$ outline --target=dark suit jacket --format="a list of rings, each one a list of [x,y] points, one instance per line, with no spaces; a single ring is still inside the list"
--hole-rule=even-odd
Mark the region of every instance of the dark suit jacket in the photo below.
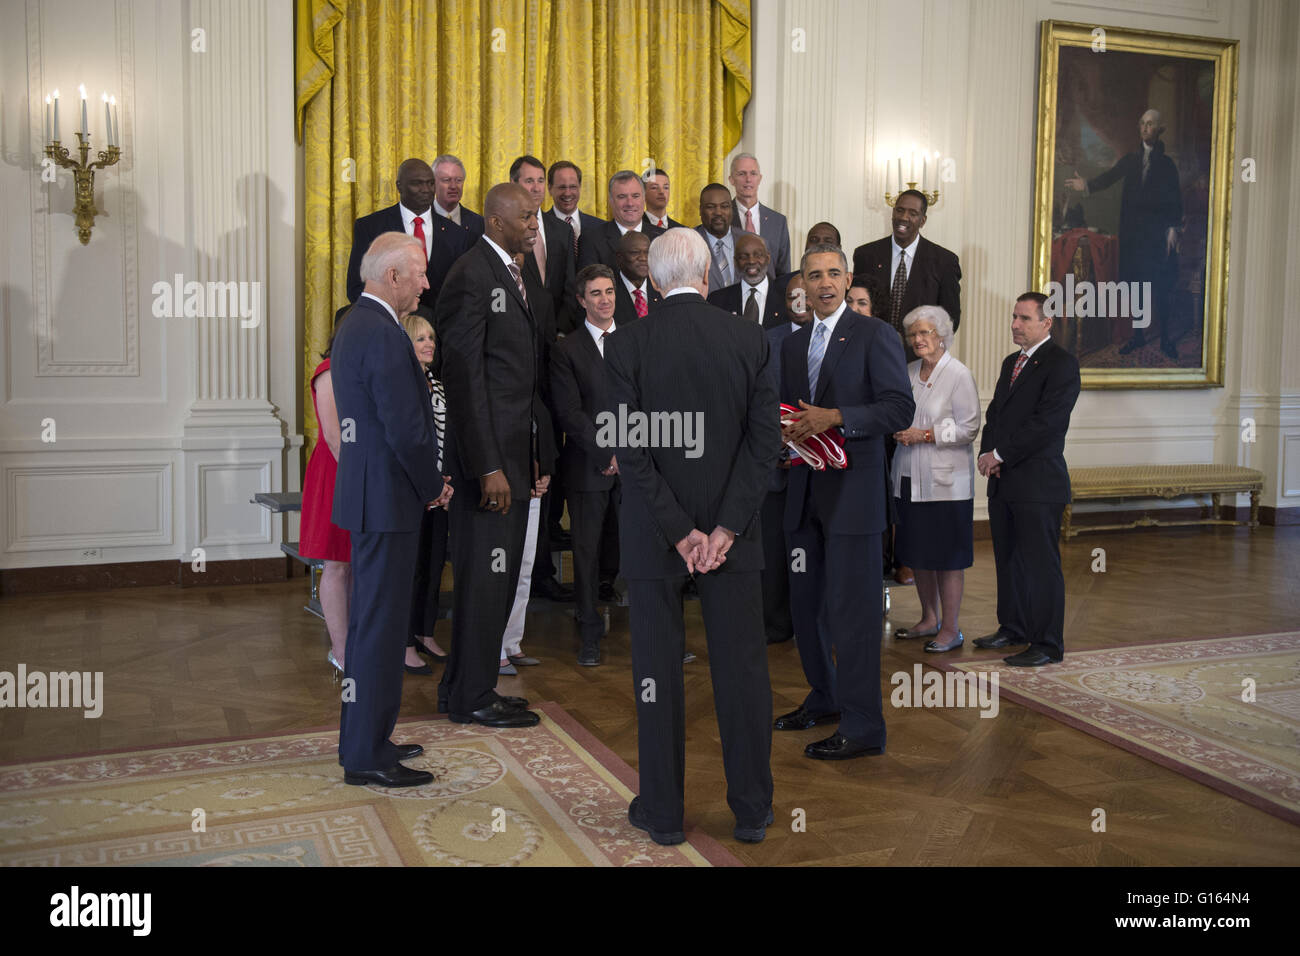
[[[544,474],[550,472],[543,445],[550,417],[537,411],[542,407],[539,370],[543,356],[541,323],[526,304],[503,261],[484,238],[451,267],[434,317],[441,358],[440,376],[446,392],[448,426],[454,434],[450,471],[457,479],[458,494],[478,494],[479,477],[502,468],[513,498],[525,503],[533,484],[532,463],[539,460]]]
[[[615,269],[615,277],[614,281],[616,301],[615,320],[616,327],[621,327],[635,323],[639,318],[636,312],[634,300],[627,290],[618,269]],[[647,307],[649,313],[655,313],[662,303],[663,297],[653,286],[648,277],[644,284],[644,290],[647,294]]]
[[[339,527],[353,532],[396,532],[420,530],[426,503],[438,497],[443,485],[437,466],[438,449],[427,382],[405,331],[379,303],[362,296],[336,331],[331,354],[331,382],[340,422],[351,420],[351,440],[341,441],[331,520]]]
[[[559,474],[567,491],[602,491],[614,487],[615,475],[602,475],[616,449],[598,446],[595,420],[598,413],[607,407],[607,388],[604,361],[595,342],[585,325],[558,341],[551,354],[550,374],[552,405],[558,423],[567,437],[560,458]]]
[[[615,254],[622,236],[617,223],[612,220],[601,223],[598,228],[589,230],[585,222],[579,240],[578,269],[597,262],[606,265],[617,273],[618,268]],[[641,231],[652,240],[662,234],[662,229],[643,223]]]
[[[857,314],[846,308],[838,319],[822,361],[815,397],[809,398],[807,355],[815,318],[788,337],[782,345],[780,402],[797,407],[799,398],[819,407],[838,408],[843,416],[844,448],[848,458],[848,468],[814,473],[806,464],[791,467],[784,525],[787,531],[798,529],[808,493],[817,493],[823,515],[843,534],[873,534],[882,532],[886,526],[884,479],[884,437],[910,426],[915,408],[900,339],[886,322]]]
[[[622,490],[619,518],[622,575],[631,579],[659,579],[685,575],[685,565],[674,546],[694,528],[707,534],[720,525],[737,533],[720,573],[760,570],[763,564],[759,511],[781,446],[775,393],[764,371],[769,347],[760,329],[707,304],[701,296],[681,293],[665,300],[653,319],[620,329],[606,341],[605,358],[609,384],[607,407],[617,418],[622,405],[626,414],[681,412],[683,421],[704,419],[698,457],[686,457],[690,449],[681,447],[635,447],[620,438],[617,448]]]
[[[580,233],[585,234],[590,230],[601,227],[607,221],[579,210],[574,211],[580,222]],[[546,211],[543,216],[552,218],[558,223],[567,226],[562,215],[553,207]],[[580,316],[577,324],[581,324],[582,320]],[[575,255],[575,266],[576,264],[576,253]]]
[[[949,314],[955,333],[960,323],[960,284],[961,272],[958,256],[946,249],[918,235],[917,247],[904,292],[899,320],[913,309],[922,305],[939,305]],[[856,247],[853,256],[853,272],[855,281],[872,276],[887,297],[891,293],[893,276],[891,272],[892,236]],[[884,303],[872,303],[874,311],[888,320],[890,303],[887,298]]]
[[[789,278],[788,274],[774,279],[769,276],[767,294],[761,319],[761,324],[764,329],[770,329],[789,324],[784,311],[784,298]],[[708,301],[722,309],[743,317],[745,299],[748,295],[748,284],[743,280],[709,294]]]
[[[461,227],[471,235],[471,242],[475,242],[485,234],[485,221],[481,215],[465,206],[461,202]]]
[[[446,275],[453,262],[473,244],[474,238],[457,224],[440,216],[430,208],[426,213],[432,220],[431,252],[428,261],[427,276],[429,288],[421,294],[421,303],[433,310]],[[361,259],[375,238],[384,232],[405,232],[399,203],[357,219],[354,224],[354,233],[348,269],[347,294],[349,302],[356,302],[364,289],[364,282],[360,276]]]
[[[550,298],[556,331],[566,334],[574,328],[575,317],[578,307],[576,300],[575,263],[572,228],[552,217],[540,216],[538,225],[545,230],[547,277],[538,276],[536,257],[530,254],[524,257],[524,271],[545,288],[546,295]]]
[[[1012,387],[1010,379],[1020,353],[1016,351],[1004,359],[994,395],[986,413],[986,422],[980,445],[980,454],[996,449],[1002,458],[1001,477],[991,477],[988,482],[988,495],[1008,501],[1066,504],[1070,499],[1070,483],[1063,451],[1070,415],[1081,390],[1079,363],[1073,355],[1049,339],[1031,356]]]
[[[711,294],[735,282],[723,282],[714,259],[714,249],[718,240],[701,225],[694,228],[697,233],[705,240],[710,252],[708,280]],[[744,234],[743,230],[738,229],[733,226],[731,230],[731,243],[732,249],[728,264],[729,268],[728,274],[733,280],[737,273],[734,258],[735,245],[738,238]]]
[[[675,228],[684,227],[682,223],[676,221],[670,216],[665,217],[667,221],[667,226],[662,228],[658,227],[647,212],[643,216],[643,228],[646,227],[659,230],[660,234],[670,228]]]
[[[774,390],[779,397],[780,390],[781,356],[784,342],[795,331],[789,321],[782,321],[779,325],[766,329],[765,334],[769,344],[769,358],[765,373],[769,378]],[[784,491],[788,486],[789,468],[774,467],[769,477],[768,491]]]

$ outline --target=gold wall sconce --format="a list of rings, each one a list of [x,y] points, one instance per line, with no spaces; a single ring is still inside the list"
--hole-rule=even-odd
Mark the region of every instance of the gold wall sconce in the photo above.
[[[75,224],[81,245],[88,244],[97,211],[94,204],[95,170],[109,167],[118,163],[120,156],[116,98],[103,93],[107,145],[106,149],[98,152],[98,161],[88,161],[91,150],[85,86],[79,86],[81,100],[81,127],[76,132],[80,160],[73,159],[68,148],[60,144],[59,93],[57,89],[46,99],[45,122],[45,155],[60,167],[72,169],[74,177],[74,206]]]
[[[916,146],[912,145],[906,189],[920,191],[926,196],[928,207],[936,205],[941,194],[937,187],[941,178],[940,171],[940,153],[936,150],[932,155],[927,151],[918,152]],[[904,190],[903,170],[904,160],[901,154],[895,159],[885,159],[885,191],[884,196],[886,205],[892,208]],[[890,193],[889,187],[891,178],[895,179],[898,192]],[[917,161],[920,157],[921,177],[917,177]],[[895,176],[891,177],[891,166]],[[936,188],[927,188],[932,185]]]

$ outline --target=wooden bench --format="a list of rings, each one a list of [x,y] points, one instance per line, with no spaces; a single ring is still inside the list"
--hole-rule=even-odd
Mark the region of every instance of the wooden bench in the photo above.
[[[1263,484],[1263,474],[1255,469],[1237,466],[1187,464],[1183,465],[1143,465],[1069,469],[1073,501],[1065,507],[1062,519],[1061,537],[1067,539],[1084,531],[1115,530],[1149,526],[1226,525],[1258,527],[1259,498]],[[1072,503],[1082,500],[1160,497],[1166,499],[1201,494],[1211,494],[1212,504],[1210,514],[1191,520],[1171,520],[1154,518],[1144,512],[1141,518],[1127,523],[1094,524],[1078,527],[1072,526]],[[1219,518],[1222,494],[1250,493],[1250,520],[1242,521]]]

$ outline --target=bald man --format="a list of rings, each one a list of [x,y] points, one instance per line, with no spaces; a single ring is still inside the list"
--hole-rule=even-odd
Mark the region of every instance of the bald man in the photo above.
[[[390,232],[401,232],[423,239],[425,248],[427,289],[420,295],[420,304],[433,310],[451,264],[473,244],[473,236],[455,223],[437,213],[432,207],[435,191],[435,179],[431,167],[421,159],[411,157],[399,166],[396,184],[400,202],[356,220],[348,270],[347,289],[348,300],[355,303],[365,288],[360,269],[363,255],[378,236]]]
[[[1139,119],[1140,148],[1124,156],[1108,170],[1086,182],[1075,170],[1075,176],[1066,180],[1068,188],[1091,195],[1105,189],[1122,179],[1119,231],[1119,281],[1124,282],[1151,282],[1153,319],[1159,324],[1162,351],[1169,360],[1177,361],[1179,357],[1171,313],[1171,297],[1178,275],[1177,242],[1183,214],[1181,194],[1176,166],[1166,154],[1161,137],[1165,129],[1160,111],[1148,108]],[[1144,328],[1135,328],[1130,339],[1119,351],[1123,356],[1146,345]]]
[[[531,498],[545,494],[555,458],[550,416],[541,399],[542,330],[529,299],[546,295],[539,285],[525,282],[515,256],[532,256],[538,230],[536,201],[519,184],[505,183],[490,189],[484,206],[485,234],[449,271],[435,317],[452,450],[447,460],[455,490],[449,523],[454,579],[453,645],[438,693],[452,721],[495,727],[535,726],[539,719],[520,698],[503,697],[496,692],[501,638],[510,614],[522,560]]]
[[[740,276],[740,281],[715,291],[711,290],[708,299],[710,303],[768,329],[776,328],[784,323],[784,289],[789,276],[771,278],[769,273],[770,257],[767,247],[762,238],[754,234],[741,232],[735,239],[734,274]]]

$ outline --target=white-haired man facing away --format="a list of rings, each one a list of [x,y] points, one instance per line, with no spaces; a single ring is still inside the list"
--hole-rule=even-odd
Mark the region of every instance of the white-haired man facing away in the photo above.
[[[665,298],[651,319],[622,327],[606,342],[605,357],[609,386],[607,422],[624,484],[619,516],[622,575],[628,581],[634,685],[637,698],[640,793],[629,806],[629,821],[665,846],[683,841],[685,727],[682,668],[685,640],[681,595],[689,576],[695,579],[702,606],[735,838],[758,843],[772,820],[771,705],[760,583],[763,556],[759,511],[781,446],[775,385],[764,373],[769,347],[760,327],[705,302],[710,255],[704,240],[693,230],[674,227],[652,242],[649,254],[650,280]]]

